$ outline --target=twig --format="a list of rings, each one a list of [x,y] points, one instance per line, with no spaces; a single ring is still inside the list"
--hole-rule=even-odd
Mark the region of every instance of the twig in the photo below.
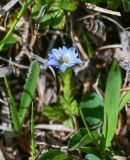
[[[98,51],[107,49],[114,48],[122,48],[122,45],[120,44],[116,44],[112,45],[108,45],[100,47],[97,49]]]
[[[76,21],[79,21],[91,18],[93,18],[98,15],[99,15],[99,12],[98,12],[91,14],[77,19]]]
[[[126,71],[125,82],[124,80],[123,88],[127,86],[126,85],[128,81],[129,75],[128,71]]]
[[[35,125],[35,129],[39,129],[48,130],[63,131],[69,132],[73,132],[76,130],[68,128],[63,126],[64,125],[56,124],[47,124],[49,125],[43,124],[38,124],[40,125]]]
[[[126,91],[130,90],[130,87],[124,87],[126,88],[122,88],[121,91]]]
[[[0,56],[0,60],[7,62],[10,64],[19,68],[26,69],[28,69],[28,66],[23,65],[19,64],[7,59]]]
[[[6,32],[7,31],[5,27],[1,26],[0,27],[0,31]]]
[[[40,24],[43,19],[45,12],[45,7],[48,5],[45,5],[41,7],[37,17],[37,21],[36,21],[34,33],[32,38],[31,39],[30,46],[32,49],[34,45],[37,38],[38,31],[40,27]]]
[[[85,3],[86,8],[89,9],[93,10],[104,13],[118,16],[121,16],[120,12],[117,12],[110,10],[102,8],[90,3]]]
[[[100,15],[101,17],[108,20],[112,22],[119,27],[122,31],[126,31],[124,27],[122,26],[117,22],[113,19],[109,17],[104,15]]]
[[[8,103],[1,99],[0,98],[0,103],[4,104],[5,105],[9,104]]]
[[[0,17],[5,16],[6,12],[7,12],[20,0],[11,0],[11,1],[7,3],[4,7],[1,8],[3,9],[0,9]]]
[[[84,59],[87,60],[89,59],[81,44],[79,39],[76,35],[73,30],[73,24],[70,16],[70,32],[73,44],[74,45],[77,47],[81,54]]]
[[[99,95],[99,96],[102,100],[103,98],[98,88],[99,79],[100,77],[100,73],[97,78],[95,84],[94,82],[93,87],[98,95]]]
[[[74,34],[74,38],[75,44],[80,52],[82,56],[85,60],[88,60],[89,59],[85,51],[80,42],[79,38],[75,35]]]

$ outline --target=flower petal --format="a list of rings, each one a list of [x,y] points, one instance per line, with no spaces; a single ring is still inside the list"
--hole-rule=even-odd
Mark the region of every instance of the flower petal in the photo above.
[[[78,58],[78,53],[77,53],[75,48],[73,47],[68,48],[64,46],[62,48],[60,47],[57,49],[55,48],[51,50],[51,53],[49,53],[48,60],[46,63],[46,65],[48,65],[49,67],[49,65],[60,69],[61,72],[65,72],[67,69],[67,68],[72,66],[76,64],[80,64],[84,63]]]
[[[80,58],[75,58],[73,62],[76,64],[82,64],[84,62],[79,59]]]
[[[63,46],[63,51],[64,53],[68,50],[67,47]]]
[[[74,47],[70,47],[69,49],[68,47],[68,51],[72,53],[72,52],[75,53],[76,49]]]
[[[52,49],[51,51],[52,55],[56,58],[55,59],[59,60],[62,55],[59,51],[58,49]]]
[[[46,63],[45,61],[45,65],[50,66],[59,66],[58,62],[56,61],[58,60],[52,59],[48,60]]]
[[[61,72],[65,72],[67,70],[67,66],[66,65],[63,65],[59,66],[59,68]]]

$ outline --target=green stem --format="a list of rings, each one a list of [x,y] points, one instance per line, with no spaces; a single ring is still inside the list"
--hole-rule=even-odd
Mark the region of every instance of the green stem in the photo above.
[[[31,136],[32,150],[32,154],[33,160],[37,159],[36,158],[36,146],[35,142],[34,129],[34,113],[33,108],[33,104],[32,102],[32,106],[31,119]]]
[[[75,116],[74,114],[73,116],[73,111],[70,111],[71,103],[72,105],[73,96],[72,91],[73,93],[72,77],[72,67],[68,68],[64,73],[61,73],[62,80],[63,84],[63,91],[64,103],[63,105],[66,112],[72,119],[74,127],[76,130],[78,129],[78,125],[77,120]]]
[[[61,73],[61,75],[63,83],[63,95],[65,100],[68,105],[69,105],[72,99],[72,68],[68,68],[64,73]]]
[[[79,128],[76,116],[73,115],[72,118],[74,124],[75,130],[79,130],[77,129]]]
[[[13,23],[11,27],[3,39],[0,43],[0,52],[2,50],[7,40],[12,33],[17,23],[20,19],[26,10],[28,6],[31,2],[31,0],[26,0],[26,1],[18,14]]]
[[[79,107],[80,114],[84,124],[89,135],[92,140],[96,140],[95,139],[91,133],[91,131],[90,131],[88,126],[84,118],[81,108]]]

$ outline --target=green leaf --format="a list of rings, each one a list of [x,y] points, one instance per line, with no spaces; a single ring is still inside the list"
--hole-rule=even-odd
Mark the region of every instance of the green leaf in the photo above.
[[[31,144],[32,154],[33,160],[37,159],[36,158],[36,148],[35,137],[34,132],[35,134],[34,125],[34,109],[33,104],[32,102],[31,115]]]
[[[63,29],[65,24],[65,17],[63,9],[60,8],[56,6],[51,6],[53,7],[46,7],[45,14],[43,17],[43,20],[42,18],[40,25],[42,30],[43,27],[43,29],[47,27],[48,26],[50,26],[55,29]],[[37,5],[34,5],[33,9],[32,10],[32,16],[33,20],[35,20],[36,22],[38,14],[41,7]]]
[[[43,19],[43,23],[41,24],[43,27],[49,25],[53,28],[56,29],[63,29],[65,24],[65,18],[64,11],[62,9],[55,7],[56,8],[52,7],[54,8],[49,9],[46,13]]]
[[[35,0],[36,7],[37,6],[40,8],[44,5],[48,4],[49,3],[51,3],[52,0],[48,0],[49,2],[47,3],[46,1],[46,0]]]
[[[36,61],[32,61],[29,71],[28,75],[24,88],[21,99],[20,104],[19,116],[19,117],[21,124],[22,125],[26,116],[27,113],[32,100],[32,98],[34,95],[37,85],[38,80],[39,78],[40,70],[40,66],[38,62]]]
[[[91,134],[93,138],[93,140],[88,133],[86,128],[82,128],[78,130],[75,134],[70,140],[68,146],[69,150],[72,151],[79,148],[83,147],[84,145],[92,143],[93,141],[98,139],[99,138],[99,134],[97,130],[92,131]]]
[[[63,121],[63,125],[68,128],[72,128],[70,129],[74,128],[74,126],[73,119],[71,118],[67,118],[67,119]]]
[[[73,100],[68,108],[66,108],[67,112],[71,114],[71,115],[75,115],[78,116],[79,114],[78,105],[76,100]]]
[[[70,11],[71,12],[76,10],[79,2],[77,1],[79,0],[61,0],[62,5],[61,8],[67,11]]]
[[[121,72],[118,63],[115,61],[114,61],[108,75],[107,81],[105,94],[104,111],[104,121],[102,135],[103,133],[103,143],[105,143],[101,146],[107,147],[111,146],[111,141],[114,135],[116,129],[118,117],[119,108],[120,96],[120,92],[122,80],[121,77]]]
[[[67,156],[65,154],[60,151],[56,150],[52,150],[50,151],[49,151],[43,154],[38,160],[67,160]]]
[[[49,7],[58,7],[60,9],[66,10],[67,11],[71,11],[69,12],[74,11],[76,10],[79,3],[79,1],[77,0],[43,0],[45,1],[41,0],[36,0],[36,5],[40,6],[40,7],[47,4]]]
[[[102,160],[100,158],[93,154],[87,154],[85,158],[85,160]]]
[[[21,131],[21,127],[19,122],[18,115],[15,102],[14,98],[11,92],[11,91],[7,78],[4,76],[5,83],[9,98],[9,100],[11,115],[12,119],[15,131],[18,133],[22,132]]]
[[[62,121],[66,120],[67,117],[63,109],[57,105],[58,106],[48,106],[44,107],[43,112],[43,114],[49,118],[50,119],[57,120],[58,121]]]
[[[123,5],[125,12],[130,12],[130,0],[122,0],[123,4]]]
[[[64,11],[72,11],[76,10],[77,6],[79,1],[77,0],[53,0],[55,1],[49,0],[44,0],[46,1],[40,0],[36,0],[36,2],[32,10],[32,16],[33,20],[37,21],[37,17],[41,8],[42,7],[46,5],[45,9],[45,13],[43,17],[43,19],[40,25],[42,30],[43,27],[43,29],[47,27],[48,26],[50,26],[55,29],[63,29],[65,25],[65,16]]]
[[[120,102],[119,111],[121,111],[127,102],[130,101],[130,91],[127,91],[125,95],[123,97]]]
[[[73,88],[72,83],[72,67],[68,68],[64,73],[61,73],[62,80],[63,86],[63,94],[65,102],[65,103],[70,104],[72,100],[72,92]]]
[[[83,116],[84,118],[88,125],[89,124],[91,126],[95,126],[101,123],[102,121],[103,123],[103,100],[94,92],[90,92],[92,93],[87,93],[83,99],[80,104],[81,110],[83,114]]]

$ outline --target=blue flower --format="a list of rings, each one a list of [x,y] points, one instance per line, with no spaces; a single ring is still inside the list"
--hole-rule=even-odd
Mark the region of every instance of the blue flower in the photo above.
[[[60,47],[57,49],[55,49],[55,48],[51,50],[51,54],[50,52],[49,55],[47,62],[45,63],[47,66],[51,66],[54,67],[59,68],[61,72],[65,72],[67,69],[67,68],[72,66],[76,64],[80,64],[84,63],[78,58],[77,59],[78,54],[75,49],[74,47],[68,48],[67,49],[64,45],[62,48]]]

